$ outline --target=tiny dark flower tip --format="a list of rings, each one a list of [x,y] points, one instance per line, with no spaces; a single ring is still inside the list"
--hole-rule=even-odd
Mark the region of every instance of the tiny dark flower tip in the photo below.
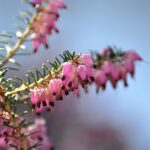
[[[49,102],[49,105],[52,107],[54,107],[54,102]]]
[[[44,45],[47,50],[49,47],[49,45],[47,43]]]
[[[44,139],[40,136],[38,137],[39,141],[42,141]]]
[[[83,83],[86,84],[90,84],[89,80],[84,80]]]
[[[31,4],[32,7],[35,7],[37,5],[32,2],[28,3]]]
[[[85,84],[82,84],[82,88],[85,88]]]
[[[96,69],[97,67],[97,65],[95,64],[93,64],[93,68]]]
[[[104,90],[106,89],[106,84],[102,85],[101,84],[102,90]]]
[[[40,100],[37,104],[37,107],[40,108],[41,104]]]
[[[92,75],[90,78],[93,83],[95,80],[95,79]]]
[[[55,148],[53,147],[51,147],[50,150],[55,150]]]
[[[37,53],[37,49],[35,47],[33,51],[35,53]]]
[[[48,106],[46,105],[48,104],[44,101],[42,102],[44,107]]]
[[[67,91],[65,91],[65,95],[69,95],[69,92]]]
[[[34,104],[32,104],[32,108],[35,109],[36,105]]]
[[[6,144],[9,142],[9,141],[6,137],[4,140]]]
[[[41,116],[41,113],[37,112],[36,113],[37,116]]]
[[[60,87],[63,89],[61,90],[65,90],[65,86]]]
[[[67,78],[63,75],[61,78],[61,80],[65,80]]]
[[[128,83],[125,79],[124,84],[125,85],[123,86],[128,87]]]
[[[9,124],[9,122],[5,121],[4,120],[3,125],[8,126]]]
[[[8,136],[8,132],[4,131],[3,135],[4,133],[4,136]]]
[[[59,33],[59,30],[57,29],[54,30],[56,31],[54,32]]]
[[[53,92],[53,95],[56,96],[56,94],[57,93]]]
[[[69,82],[68,85],[68,87],[72,87],[72,82]]]
[[[51,112],[51,108],[47,108],[46,110],[47,112]]]
[[[61,102],[63,99],[62,95],[59,99]]]

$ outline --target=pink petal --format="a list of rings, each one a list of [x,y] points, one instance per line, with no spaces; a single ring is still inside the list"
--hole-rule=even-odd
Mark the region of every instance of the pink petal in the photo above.
[[[86,54],[83,54],[81,57],[81,59],[85,65],[90,66],[90,68],[93,64],[93,61],[90,55]]]
[[[79,65],[77,69],[77,72],[78,74],[81,79],[82,80],[84,80],[82,81],[86,80],[86,69],[85,65]]]

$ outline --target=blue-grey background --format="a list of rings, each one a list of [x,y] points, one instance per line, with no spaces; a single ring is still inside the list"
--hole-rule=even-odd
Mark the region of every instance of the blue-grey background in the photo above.
[[[120,130],[125,137],[124,141],[128,144],[127,150],[150,150],[150,80],[150,0],[74,0],[66,0],[65,2],[69,9],[65,11],[61,11],[61,16],[57,24],[60,30],[60,34],[55,34],[49,38],[50,48],[49,50],[40,49],[39,53],[36,54],[29,57],[21,57],[16,59],[23,64],[20,72],[13,72],[12,75],[18,75],[23,76],[27,69],[32,68],[32,66],[39,66],[48,59],[53,59],[57,54],[62,52],[67,49],[71,51],[83,52],[87,52],[92,49],[99,50],[108,45],[115,45],[126,50],[130,49],[134,49],[143,57],[144,61],[137,64],[137,70],[135,79],[129,79],[129,87],[125,89],[120,82],[117,90],[113,90],[109,84],[107,90],[96,95],[94,85],[88,94],[83,93],[79,99],[67,98],[67,100],[57,105],[53,113],[57,112],[62,107],[64,107],[71,113],[71,110],[77,113],[71,115],[77,118],[86,126],[92,126],[101,123],[106,123]],[[27,7],[18,0],[3,0],[0,4],[0,30],[14,31],[13,26],[14,22],[20,22],[14,17],[18,15],[19,10]],[[74,126],[73,129],[78,130],[78,123],[72,118],[70,118],[70,122],[66,125]],[[55,125],[52,130],[59,130],[60,125]],[[57,117],[53,120],[56,124]],[[72,108],[67,109],[66,105]],[[51,118],[53,114],[47,116]],[[54,124],[52,122],[48,124]]]

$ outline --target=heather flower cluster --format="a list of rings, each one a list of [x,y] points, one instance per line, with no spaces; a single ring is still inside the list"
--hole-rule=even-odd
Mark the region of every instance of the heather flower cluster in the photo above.
[[[9,150],[16,150],[15,149],[15,148],[13,149],[11,146],[11,144],[15,144],[13,143],[19,144],[17,138],[16,139],[14,134],[15,134],[16,131],[12,128],[11,127],[12,123],[11,120],[11,116],[8,112],[4,111],[1,107],[0,112],[0,148],[5,148]],[[13,136],[14,135],[14,138]]]
[[[59,31],[56,26],[56,23],[55,23],[58,19],[59,18],[59,14],[58,10],[61,9],[65,9],[66,7],[62,0],[33,0],[34,7],[35,6],[40,5],[36,19],[33,23],[32,26],[32,32],[33,32],[31,36],[32,43],[34,51],[35,52],[39,49],[40,45],[44,44],[43,45],[47,48],[48,48],[48,43],[47,39],[49,35],[51,35],[53,31],[58,32],[60,32]],[[46,5],[42,4],[44,3],[48,3]]]
[[[25,52],[26,48],[23,44],[28,40],[30,40],[34,51],[36,53],[43,44],[45,48],[48,48],[48,37],[55,32],[59,32],[55,22],[59,19],[59,10],[67,8],[62,0],[22,0],[29,4],[33,8],[30,10],[22,10],[21,13],[20,19],[28,25],[25,28],[17,24],[15,25],[17,29],[16,35],[9,32],[0,33],[0,37],[4,38],[0,42],[0,50],[3,50],[0,56],[0,149],[15,150],[55,150],[47,135],[47,130],[45,120],[41,118],[35,119],[33,124],[25,119],[24,115],[31,113],[31,109],[35,111],[39,116],[44,110],[51,111],[57,101],[62,101],[65,95],[69,95],[71,93],[78,97],[80,96],[80,91],[81,87],[85,92],[88,92],[89,85],[95,84],[97,93],[100,90],[105,90],[108,82],[112,85],[113,88],[116,88],[119,81],[123,81],[125,86],[129,85],[127,81],[128,75],[134,78],[135,70],[135,62],[143,60],[134,50],[123,52],[114,47],[108,47],[99,52],[92,53],[91,55],[87,54],[77,54],[66,51],[60,56],[63,62],[56,57],[54,62],[49,62],[50,66],[42,64],[42,72],[35,67],[34,68],[35,72],[34,73],[29,70],[26,75],[26,80],[16,76],[17,80],[6,77],[6,71],[13,69],[17,70],[19,68],[8,67],[7,64],[12,63],[15,65],[20,66],[20,65],[13,56],[18,55],[29,54]],[[25,105],[23,113],[17,110],[19,103]],[[27,106],[30,109],[26,109]]]
[[[3,94],[1,86],[0,88],[0,148],[8,148],[6,146],[7,140],[4,136],[7,134],[6,129],[7,128],[9,133],[10,131],[11,133],[10,129],[8,129],[5,125],[10,123],[10,119],[11,117],[9,113],[4,110],[3,111],[2,105],[4,101],[2,94],[3,96],[2,92]]]
[[[135,62],[138,61],[142,61],[142,58],[133,50],[132,50],[125,52],[119,52],[119,51],[115,53],[111,47],[105,49],[103,49],[100,55],[101,58],[103,62],[99,71],[96,70],[95,75],[97,79],[96,81],[98,81],[95,83],[99,83],[105,90],[106,82],[109,81],[110,81],[114,89],[115,87],[116,89],[117,83],[120,79],[121,80],[123,81],[125,86],[127,86],[128,85],[127,80],[127,75],[130,74],[133,78],[135,71]]]
[[[30,135],[28,139],[30,143],[30,145],[33,144],[38,144],[36,143],[40,144],[37,148],[36,150],[53,150],[54,148],[52,144],[47,135],[46,122],[43,118],[38,118],[34,120],[36,121],[35,122],[34,124],[27,127],[27,129],[25,129],[28,134],[33,133],[35,134]]]
[[[47,134],[47,132],[45,124],[45,120],[41,118],[38,119],[35,119],[35,121],[33,125],[29,125],[27,128],[23,128],[21,129],[23,140],[23,143],[19,143],[20,138],[18,134],[17,135],[18,130],[16,127],[16,129],[11,127],[11,123],[7,122],[4,123],[3,121],[3,124],[0,124],[0,148],[4,148],[8,150],[17,150],[15,149],[21,150],[23,145],[21,145],[24,143],[25,144],[27,145],[29,149],[33,149],[36,148],[36,150],[53,150],[54,147],[53,146],[51,142],[48,138],[46,134]],[[19,119],[15,122],[17,123],[21,123],[22,119],[20,121]],[[0,120],[0,123],[2,123],[2,120]],[[6,123],[7,123],[7,127],[6,124]]]
[[[62,66],[61,72],[52,77],[47,85],[39,85],[37,86],[33,89],[31,89],[30,97],[33,109],[35,109],[38,114],[39,114],[44,110],[49,110],[54,106],[54,102],[57,101],[62,100],[64,95],[68,95],[71,91],[72,92],[77,96],[81,95],[80,94],[80,87],[82,87],[87,93],[88,89],[88,85],[93,84],[95,84],[97,88],[97,92],[98,92],[100,88],[104,90],[108,81],[110,81],[113,87],[116,88],[118,80],[122,80],[124,83],[126,87],[127,85],[127,75],[130,74],[133,76],[135,71],[135,63],[136,61],[140,61],[142,60],[140,56],[134,51],[120,52],[116,52],[111,48],[106,48],[100,53],[96,54],[96,58],[93,57],[88,54],[83,54],[78,55],[71,60],[63,63]]]

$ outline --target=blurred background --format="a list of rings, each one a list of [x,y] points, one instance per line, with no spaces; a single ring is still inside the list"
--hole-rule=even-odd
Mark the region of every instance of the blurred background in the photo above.
[[[80,52],[89,52],[89,50],[99,50],[104,47],[110,45],[115,45],[125,50],[134,49],[144,58],[144,62],[137,64],[137,67],[135,79],[129,78],[129,88],[124,88],[122,83],[119,83],[117,90],[113,90],[108,83],[107,90],[98,94],[95,93],[95,87],[90,87],[89,94],[82,93],[80,98],[76,98],[71,95],[66,97],[64,101],[57,103],[52,113],[45,113],[48,123],[47,123],[49,135],[51,138],[57,150],[150,150],[150,102],[150,45],[150,0],[74,0],[65,0],[68,10],[60,12],[61,16],[57,24],[60,30],[60,34],[55,34],[49,38],[50,47],[48,51],[41,48],[37,54],[31,56],[19,57],[17,59],[22,65],[21,69],[17,72],[13,71],[9,76],[13,76],[17,75],[23,77],[27,69],[31,69],[35,66],[39,67],[48,59],[53,60],[56,55],[61,53],[65,50]],[[3,0],[0,4],[0,30],[14,31],[13,24],[19,21],[14,17],[17,16],[20,9],[27,7],[18,0]]]

